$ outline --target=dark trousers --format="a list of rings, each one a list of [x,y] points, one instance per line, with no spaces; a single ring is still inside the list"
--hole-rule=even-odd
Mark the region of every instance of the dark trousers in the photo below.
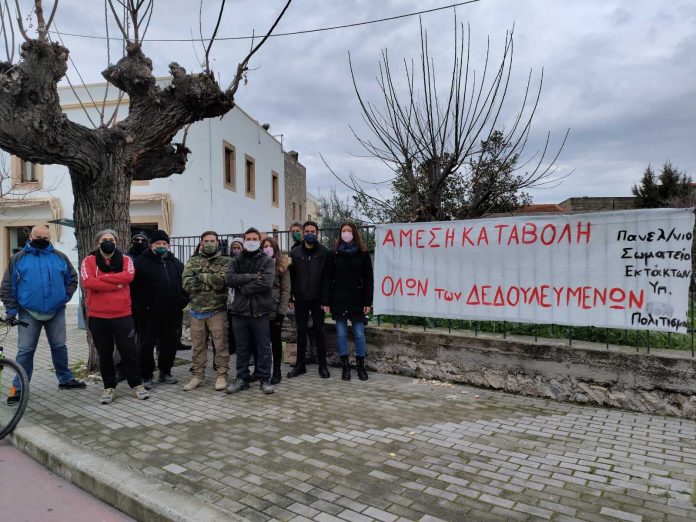
[[[249,364],[251,355],[255,348],[257,353],[255,372],[261,381],[269,381],[271,376],[271,359],[269,321],[267,315],[259,317],[253,317],[238,315],[232,315],[233,326],[236,343],[236,366],[237,378],[250,382]]]
[[[282,320],[279,322],[275,320],[270,320],[269,323],[270,336],[274,371],[279,371],[282,358],[282,342],[281,338],[282,324]]]
[[[110,319],[90,317],[88,322],[93,341],[99,356],[100,371],[105,388],[115,388],[117,384],[113,359],[113,350],[114,342],[121,358],[120,369],[125,375],[128,383],[132,388],[142,384],[136,351],[134,326],[132,316]]]
[[[297,364],[304,368],[307,346],[308,324],[310,315],[311,315],[313,324],[312,328],[316,342],[317,348],[317,357],[320,365],[326,363],[326,348],[324,330],[324,312],[321,306],[320,300],[315,300],[311,301],[295,301],[295,317],[297,329]]]
[[[158,345],[158,361],[157,366],[162,373],[169,374],[173,365],[179,343],[178,332],[180,316],[179,312],[158,312],[146,311],[140,316],[138,336],[140,356],[140,366],[142,379],[151,379],[155,368],[153,352],[156,344]]]
[[[233,319],[233,315],[228,311],[228,340],[229,354],[231,355],[236,353],[236,344],[234,336]]]

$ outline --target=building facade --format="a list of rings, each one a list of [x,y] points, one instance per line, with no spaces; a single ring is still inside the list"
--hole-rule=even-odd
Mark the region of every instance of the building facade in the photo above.
[[[222,232],[240,232],[253,225],[263,231],[282,230],[286,227],[286,193],[285,156],[280,143],[257,121],[237,106],[222,118],[213,118],[192,124],[185,143],[191,151],[185,173],[162,179],[132,182],[130,211],[133,230],[164,229],[172,236],[194,236],[210,229]],[[73,217],[73,193],[67,168],[60,165],[32,165],[3,153],[3,175],[0,202],[0,269],[4,270],[11,254],[25,245],[31,226]],[[76,89],[77,95],[68,88],[59,89],[62,108],[71,120],[89,126],[99,124],[103,99],[106,121],[117,110],[116,119],[127,116],[128,98],[119,99],[112,86],[107,93],[107,84],[97,84]],[[69,256],[72,262],[77,265],[77,247],[73,228],[56,223],[50,225],[54,245]],[[173,141],[182,141],[181,133]],[[84,100],[98,100],[88,104]],[[160,79],[162,85],[169,79]]]

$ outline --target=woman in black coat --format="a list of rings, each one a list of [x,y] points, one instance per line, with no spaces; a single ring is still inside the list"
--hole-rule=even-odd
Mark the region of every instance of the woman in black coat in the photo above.
[[[359,380],[367,380],[368,376],[364,366],[365,358],[365,334],[364,329],[365,317],[371,309],[373,296],[373,272],[371,258],[355,224],[347,222],[340,226],[340,237],[336,243],[328,272],[329,282],[329,308],[336,325],[337,344],[342,366],[342,380],[351,379],[348,355],[347,323],[350,319],[355,345],[356,367]]]

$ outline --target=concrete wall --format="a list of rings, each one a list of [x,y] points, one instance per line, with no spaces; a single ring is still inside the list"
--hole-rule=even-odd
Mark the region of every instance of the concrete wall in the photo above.
[[[635,197],[574,197],[565,200],[557,205],[567,212],[587,212],[598,211],[625,210],[635,208]]]
[[[367,366],[371,370],[420,378],[444,380],[556,400],[621,408],[643,412],[696,418],[696,361],[689,352],[666,350],[636,353],[633,348],[612,346],[607,351],[604,346],[591,343],[570,346],[552,340],[536,342],[525,338],[503,338],[439,330],[424,331],[414,328],[397,328],[370,325],[366,328],[367,346]],[[333,364],[338,364],[334,325],[326,324],[328,350]],[[288,325],[287,338],[293,338],[292,327]]]

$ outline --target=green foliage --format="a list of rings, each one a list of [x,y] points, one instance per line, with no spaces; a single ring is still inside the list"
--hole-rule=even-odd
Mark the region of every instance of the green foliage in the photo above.
[[[409,165],[400,168],[391,182],[393,196],[384,202],[361,191],[354,196],[355,204],[374,222],[384,223],[466,219],[480,217],[498,212],[509,212],[532,202],[529,194],[521,192],[521,188],[527,186],[528,182],[524,175],[517,174],[519,153],[513,152],[513,146],[503,133],[497,130],[492,132],[488,139],[481,141],[479,152],[471,155],[469,161],[453,170],[450,155],[446,154],[441,158],[430,158],[416,166]]]
[[[650,165],[646,168],[639,184],[632,187],[632,192],[636,198],[636,208],[687,207],[693,205],[693,199],[692,178],[684,173],[680,173],[670,162],[666,162],[663,166],[658,177]]]

